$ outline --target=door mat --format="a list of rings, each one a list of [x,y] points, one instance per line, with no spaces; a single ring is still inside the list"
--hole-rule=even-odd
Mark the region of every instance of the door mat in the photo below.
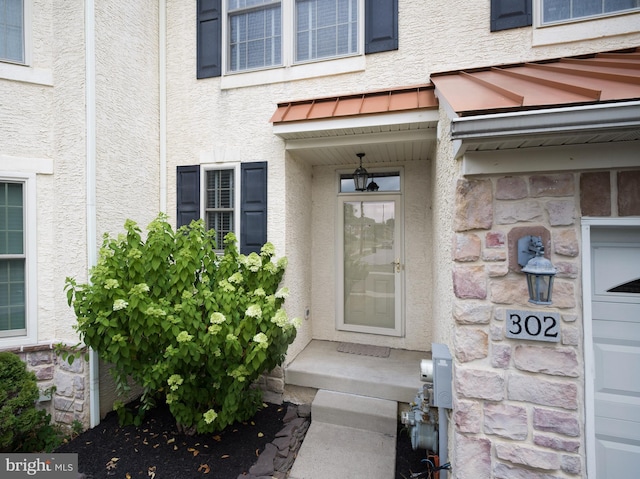
[[[390,351],[389,347],[376,346],[360,344],[340,342],[336,351],[340,352],[368,356],[385,358],[389,357]]]

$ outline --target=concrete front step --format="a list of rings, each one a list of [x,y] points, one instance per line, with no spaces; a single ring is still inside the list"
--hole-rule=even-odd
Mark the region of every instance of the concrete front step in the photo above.
[[[395,435],[397,430],[397,402],[387,400],[325,390],[318,390],[312,405],[312,421],[338,425],[390,435]]]
[[[395,475],[397,419],[397,406],[396,402],[324,390],[319,390],[312,404],[312,421],[289,476],[290,479],[322,479],[333,478],[366,479],[393,479]]]
[[[287,386],[291,385],[301,387],[337,391],[406,403],[412,402],[416,394],[422,387],[420,376],[420,360],[431,357],[431,353],[414,351],[391,349],[389,357],[384,358],[338,352],[338,343],[329,341],[313,340],[307,346],[285,369],[285,382]]]

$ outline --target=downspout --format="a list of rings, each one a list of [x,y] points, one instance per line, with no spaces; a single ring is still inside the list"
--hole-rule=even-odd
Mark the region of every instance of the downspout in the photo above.
[[[159,203],[160,212],[166,212],[167,208],[167,175],[166,132],[166,111],[167,107],[166,102],[166,23],[167,19],[166,14],[166,0],[160,0],[159,5],[159,169],[160,194]]]
[[[96,72],[95,49],[95,0],[85,0],[85,95],[86,109],[86,210],[87,262],[89,270],[97,264],[96,187]],[[90,427],[96,427],[100,421],[99,382],[99,369],[97,353],[93,349],[89,349],[89,377]]]

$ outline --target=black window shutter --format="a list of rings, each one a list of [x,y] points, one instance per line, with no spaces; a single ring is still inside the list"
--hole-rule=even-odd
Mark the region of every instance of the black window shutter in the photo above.
[[[241,163],[241,188],[240,253],[247,254],[254,252],[258,252],[267,240],[267,163],[263,162]]]
[[[398,49],[398,0],[365,0],[365,53],[368,54]]]
[[[192,220],[196,220],[200,218],[200,165],[194,165],[192,166],[177,166],[177,210],[176,227],[190,224]]]
[[[221,0],[197,0],[197,79],[221,76],[221,50],[222,46],[221,25]]]
[[[497,31],[522,27],[532,25],[532,4],[531,0],[491,0],[491,18],[490,27],[491,31]]]

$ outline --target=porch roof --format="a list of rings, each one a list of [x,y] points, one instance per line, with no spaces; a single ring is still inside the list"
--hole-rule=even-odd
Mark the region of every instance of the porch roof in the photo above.
[[[522,110],[527,110],[574,105],[582,105],[640,99],[640,48],[624,52],[602,53],[572,58],[561,58],[552,60],[433,74],[431,79],[437,88],[439,97],[443,97],[459,117]]]
[[[438,102],[434,93],[434,87],[431,83],[418,86],[332,97],[279,103],[270,121],[275,124],[285,122],[343,117],[348,116],[406,111],[427,108],[438,108]]]
[[[285,140],[287,152],[308,164],[352,165],[357,162],[356,153],[365,152],[368,163],[387,163],[409,158],[418,160],[430,158],[435,142],[437,123],[439,119],[438,106],[433,84],[426,84],[417,86],[364,93],[280,103],[272,117],[274,134]]]

